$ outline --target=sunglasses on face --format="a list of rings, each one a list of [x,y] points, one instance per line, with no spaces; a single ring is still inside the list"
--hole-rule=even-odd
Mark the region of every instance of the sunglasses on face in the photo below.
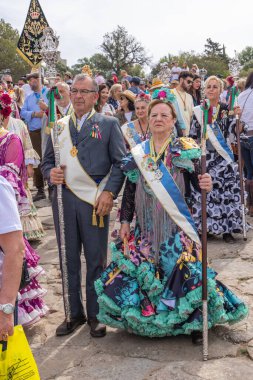
[[[10,81],[6,81],[7,84],[12,84],[14,82]]]
[[[186,80],[187,84],[193,84],[193,81],[191,80]]]

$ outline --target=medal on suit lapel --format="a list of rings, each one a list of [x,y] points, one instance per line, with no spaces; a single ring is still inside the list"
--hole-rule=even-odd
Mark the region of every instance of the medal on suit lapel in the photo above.
[[[78,153],[78,148],[77,150],[76,146],[73,146],[70,152],[70,153],[72,157],[76,157]]]

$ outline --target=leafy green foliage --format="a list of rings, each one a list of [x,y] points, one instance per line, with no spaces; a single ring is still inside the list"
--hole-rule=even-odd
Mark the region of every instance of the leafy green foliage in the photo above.
[[[18,80],[20,77],[25,75],[30,72],[31,69],[29,65],[20,57],[16,51],[16,48],[19,37],[19,34],[17,30],[12,28],[13,27],[2,19],[0,21],[0,72],[3,73],[7,70],[11,72],[14,82]]]
[[[101,49],[111,65],[111,68],[119,74],[120,70],[128,68],[138,64],[142,66],[150,62],[150,57],[148,57],[146,52],[143,46],[133,36],[129,35],[126,29],[122,26],[118,26],[116,30],[111,33],[106,33],[103,38],[103,42],[101,46]]]

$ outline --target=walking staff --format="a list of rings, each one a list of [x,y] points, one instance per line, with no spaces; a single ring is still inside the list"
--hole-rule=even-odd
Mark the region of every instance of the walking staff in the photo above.
[[[202,302],[203,324],[203,359],[205,362],[208,358],[208,306],[207,273],[207,211],[206,194],[206,190],[201,189],[201,195],[202,217],[202,272]],[[201,133],[201,174],[206,173],[206,145],[207,131],[208,117],[208,113],[210,106],[208,102],[204,100],[202,104],[203,114],[203,125]]]
[[[60,238],[60,246],[62,273],[62,279],[63,297],[66,320],[67,324],[71,322],[70,306],[69,299],[68,285],[67,264],[66,254],[65,239],[65,232],[64,213],[62,197],[62,184],[56,185],[57,191],[57,201],[59,222]],[[60,98],[60,96],[57,87],[52,87],[48,93],[49,105],[48,126],[51,130],[55,159],[55,168],[61,168],[60,159],[60,154],[58,132],[56,110],[56,105],[55,100]]]

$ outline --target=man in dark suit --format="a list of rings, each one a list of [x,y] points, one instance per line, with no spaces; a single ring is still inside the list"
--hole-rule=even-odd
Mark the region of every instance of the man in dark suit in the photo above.
[[[63,286],[67,295],[64,300],[65,308],[65,315],[68,308],[68,323],[66,319],[56,330],[56,335],[66,335],[72,332],[80,325],[86,322],[86,318],[83,307],[81,288],[81,264],[80,260],[81,248],[83,247],[87,265],[86,288],[86,305],[88,321],[92,337],[103,337],[106,333],[106,327],[100,324],[96,317],[98,310],[97,296],[94,287],[94,282],[100,275],[106,264],[107,247],[109,226],[109,215],[113,205],[113,201],[117,196],[124,182],[124,177],[120,167],[121,161],[126,152],[124,140],[117,119],[96,113],[93,108],[98,98],[98,86],[92,78],[83,74],[78,74],[71,85],[71,99],[74,111],[71,115],[66,116],[58,122],[60,152],[62,168],[55,168],[55,163],[52,139],[49,139],[42,165],[42,170],[45,178],[55,185],[62,184],[65,227],[65,239],[67,270],[67,279],[63,279]],[[54,191],[53,200],[53,210],[58,246],[60,241],[56,191]],[[59,247],[61,267],[62,267],[62,254]],[[66,309],[66,301],[69,305]]]

